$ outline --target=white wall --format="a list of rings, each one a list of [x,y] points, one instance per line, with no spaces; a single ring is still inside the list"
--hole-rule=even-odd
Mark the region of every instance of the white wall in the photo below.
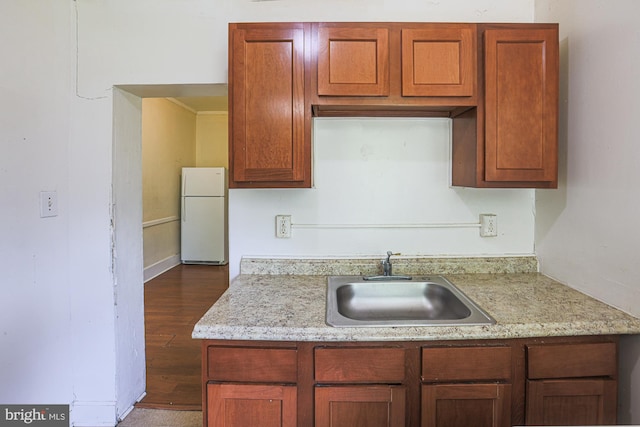
[[[443,2],[414,0],[381,0],[275,1],[225,0],[221,1],[125,0],[98,1],[4,0],[0,3],[0,144],[0,191],[3,207],[0,211],[0,267],[3,272],[0,306],[0,402],[71,403],[73,425],[110,426],[131,405],[144,380],[140,294],[142,288],[141,233],[128,232],[141,219],[139,171],[134,170],[138,147],[127,147],[118,129],[135,129],[113,106],[137,112],[138,100],[113,91],[113,85],[224,83],[227,79],[227,22],[232,21],[295,20],[501,21],[532,21],[534,0],[460,0]],[[504,209],[496,200],[524,197],[527,206],[531,206],[527,190],[497,196],[487,205],[473,191],[445,190],[457,205],[466,207],[471,218],[479,209]],[[259,233],[273,231],[272,207],[257,196],[255,202],[245,201],[231,209],[242,216],[255,207],[265,225]],[[42,220],[38,215],[38,191],[57,190],[59,199],[59,216]],[[241,242],[235,253],[271,253],[247,238],[234,226],[230,240]],[[302,218],[301,202],[288,194],[278,209]],[[427,234],[424,252],[442,250],[432,232]],[[387,247],[386,239],[357,250],[374,252]],[[477,251],[499,251],[488,241],[476,241]],[[512,240],[508,210],[498,219]],[[303,246],[278,249],[303,254],[310,251]],[[530,213],[523,228],[530,241]],[[437,143],[440,150],[447,139],[439,136]],[[442,181],[430,189],[444,189]],[[444,164],[440,153],[437,169]],[[326,252],[336,252],[325,243]],[[318,163],[322,175],[323,161]]]
[[[536,21],[559,22],[561,45],[561,156],[560,167],[561,179],[559,191],[537,191],[536,248],[542,272],[586,293],[640,317],[640,262],[638,218],[640,203],[638,196],[640,145],[640,131],[637,125],[640,108],[638,104],[640,65],[640,29],[637,21],[640,14],[640,3],[633,0],[537,0]],[[624,340],[621,349],[621,377],[620,422],[640,424],[640,339],[633,337]]]
[[[388,249],[406,255],[424,255],[533,254],[533,190],[473,189],[450,187],[450,119],[314,119],[314,189],[260,190],[239,189],[230,191],[230,222],[231,238],[230,273],[233,278],[238,272],[239,261],[243,255],[316,256],[338,256],[359,255],[383,257]],[[479,237],[479,229],[466,226],[478,222],[480,213],[498,214],[499,237],[485,238]],[[292,238],[275,239],[275,216],[279,214],[292,214]],[[324,228],[331,225],[352,226],[344,228]],[[372,228],[358,228],[364,224]]]

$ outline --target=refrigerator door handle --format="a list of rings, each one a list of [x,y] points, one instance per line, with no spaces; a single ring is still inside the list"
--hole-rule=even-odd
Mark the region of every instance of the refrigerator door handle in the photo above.
[[[186,198],[184,197],[182,197],[182,221],[185,222],[186,222],[187,213],[186,210]]]

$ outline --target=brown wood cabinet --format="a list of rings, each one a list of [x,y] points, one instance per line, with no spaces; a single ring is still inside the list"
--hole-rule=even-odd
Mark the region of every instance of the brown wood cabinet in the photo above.
[[[315,427],[349,427],[356,426],[379,427],[400,427],[405,426],[405,389],[399,386],[369,385],[361,385],[357,386],[331,386],[323,387],[318,385],[315,389]]]
[[[255,385],[221,384],[207,384],[207,426],[214,427],[256,426],[275,427],[296,427],[297,421],[296,387],[284,385]]]
[[[311,187],[311,116],[388,116],[448,117],[453,119],[452,147],[452,184],[456,186],[505,188],[557,188],[558,152],[558,126],[559,56],[557,24],[368,23],[285,23],[229,24],[229,163],[231,188],[286,187]]]
[[[422,348],[422,368],[421,427],[473,426],[484,427],[508,427],[512,425],[511,411],[512,349],[508,346],[480,346],[476,347],[456,347]]]
[[[557,188],[558,152],[558,112],[559,74],[558,27],[554,24],[530,24],[526,26],[478,26],[483,41],[480,68],[483,82],[481,101],[477,106],[453,118],[453,185],[477,187],[518,187]]]
[[[599,425],[616,423],[617,381],[617,351],[614,343],[599,343],[595,344],[565,345],[537,345],[528,347],[527,404],[526,422],[530,425]]]
[[[354,25],[348,25],[326,26],[320,23],[317,32],[318,45],[317,56],[317,94],[323,96],[389,96],[389,29],[382,27],[358,27]]]
[[[204,340],[203,345],[203,415],[206,427],[245,425],[295,425],[299,427],[351,426],[355,425],[429,427],[470,426],[505,427],[513,425],[556,425],[615,424],[617,395],[617,336],[595,336],[591,337],[560,337],[521,339],[429,342],[355,342],[333,343]]]
[[[229,24],[229,95],[230,103],[229,126],[229,165],[230,177],[229,184],[230,188],[255,187],[307,187],[311,186],[310,114],[305,107],[305,35],[308,31],[308,24]]]
[[[422,23],[315,23],[312,27],[312,50],[318,52],[312,59],[309,70],[311,84],[307,92],[316,116],[449,116],[451,111],[476,104],[476,24]]]

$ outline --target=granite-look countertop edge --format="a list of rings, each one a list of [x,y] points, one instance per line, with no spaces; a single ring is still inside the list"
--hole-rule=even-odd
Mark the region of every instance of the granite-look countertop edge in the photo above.
[[[586,335],[619,335],[640,333],[640,320],[538,273],[520,273],[516,274],[480,274],[446,275],[448,279],[497,320],[497,325],[451,327],[437,326],[380,328],[376,327],[336,328],[325,324],[325,297],[327,276],[289,275],[241,275],[195,326],[192,337],[202,339],[293,341],[413,341],[479,339],[498,339]]]

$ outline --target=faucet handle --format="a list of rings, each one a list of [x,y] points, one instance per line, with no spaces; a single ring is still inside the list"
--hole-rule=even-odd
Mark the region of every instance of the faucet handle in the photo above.
[[[389,262],[391,256],[398,256],[402,254],[400,253],[394,253],[391,251],[387,251],[387,262]]]

